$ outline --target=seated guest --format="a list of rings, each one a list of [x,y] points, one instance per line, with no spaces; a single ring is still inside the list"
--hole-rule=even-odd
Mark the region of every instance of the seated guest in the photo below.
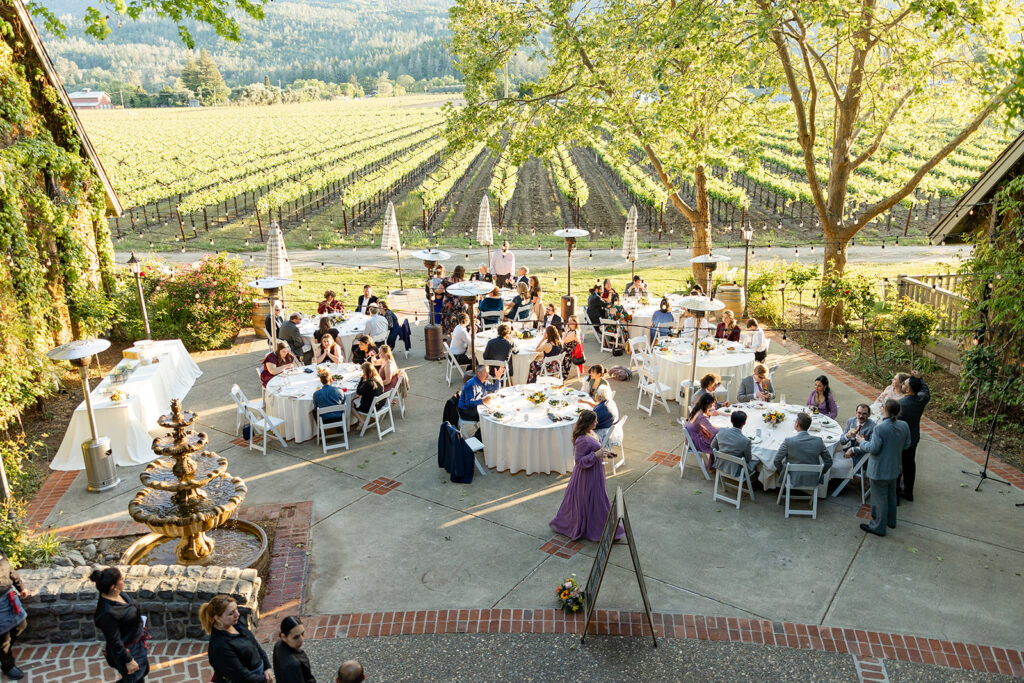
[[[354,415],[355,423],[352,428],[355,431],[362,429],[375,400],[384,393],[383,382],[377,370],[371,362],[365,362],[361,364],[362,375],[356,390],[356,402],[354,406],[355,411]]]
[[[343,303],[336,299],[336,293],[332,290],[327,290],[324,294],[324,300],[318,304],[318,314],[322,315],[336,313],[344,313],[344,308]]]
[[[287,342],[280,341],[277,346],[277,350],[267,355],[263,360],[261,374],[261,380],[264,387],[266,387],[268,383],[273,377],[290,368],[298,367],[294,356],[289,349]]]
[[[552,303],[548,303],[545,308],[541,327],[546,328],[550,326],[553,326],[561,333],[563,326],[562,318],[556,313],[555,305]]]
[[[356,311],[362,313],[368,313],[368,309],[369,305],[377,302],[379,298],[372,294],[372,287],[368,284],[363,285],[363,293],[358,297]]]
[[[698,319],[695,314],[691,311],[684,308],[682,336],[688,339],[692,339],[696,325],[697,329],[698,338],[704,338],[710,336],[712,332],[710,323],[705,315]]]
[[[710,395],[712,399],[712,406],[711,415],[717,415],[717,409],[720,405],[715,397],[715,391],[721,383],[721,377],[715,373],[708,373],[701,378],[700,383],[700,388],[695,392],[691,398],[691,406],[696,405],[704,395]],[[730,402],[726,401],[722,406],[728,406]]]
[[[524,282],[518,282],[516,286],[517,294],[510,303],[505,312],[505,318],[512,321],[527,320],[532,306],[529,291],[528,283]]]
[[[587,392],[591,399],[596,399],[596,391],[602,385],[611,387],[608,381],[604,376],[605,368],[599,364],[594,364],[588,370],[588,378],[585,383],[584,391]]]
[[[763,401],[772,401],[775,397],[775,393],[773,384],[771,380],[767,375],[767,369],[762,363],[755,363],[753,370],[753,375],[742,378],[738,392],[738,402]]]
[[[735,322],[733,311],[727,309],[723,311],[723,321],[718,324],[716,328],[715,337],[721,339],[725,339],[736,342],[740,340],[740,335],[741,331],[739,325]]]
[[[361,364],[367,361],[376,361],[376,348],[370,337],[364,334],[356,338],[351,349],[349,356],[350,362],[362,365]]]
[[[691,409],[684,427],[689,434],[697,451],[703,454],[711,455],[711,443],[719,430],[711,424],[709,417],[712,413],[715,398],[710,394],[704,394]],[[710,466],[714,467],[714,461],[711,457],[709,461]]]
[[[504,304],[499,288],[495,286],[490,293],[485,296],[480,302],[478,308],[478,316],[484,324],[491,324],[500,320]]]
[[[810,416],[806,413],[801,413],[796,417],[795,434],[786,438],[780,446],[774,461],[774,468],[781,478],[786,464],[807,464],[816,465],[820,463],[824,465],[821,478],[816,480],[803,475],[794,475],[791,480],[794,487],[812,487],[823,481],[832,465],[832,458],[820,437],[814,436],[808,433],[812,421]],[[780,479],[780,486],[784,486],[785,482]]]
[[[529,276],[529,292],[531,311],[533,315],[538,321],[542,318],[544,313],[542,289],[539,280],[536,276]],[[535,327],[538,325],[535,322]]]
[[[501,323],[497,329],[497,336],[487,342],[483,354],[483,360],[492,360],[505,362],[509,369],[510,377],[512,373],[511,356],[518,350],[514,342],[510,340],[512,328],[508,323]]]
[[[611,303],[612,297],[613,294],[617,295],[617,293],[613,287],[611,280],[606,278],[603,283],[600,293],[601,300]]]
[[[381,314],[377,303],[373,303],[367,307],[366,312],[371,317],[367,320],[364,332],[376,343],[382,343],[387,339],[389,328],[387,319]]]
[[[585,361],[578,321],[575,315],[570,315],[566,321],[566,328],[562,338],[563,348],[565,355],[563,362],[562,377],[568,379],[570,375],[571,367],[576,364],[578,376],[582,376],[583,372],[583,365]]]
[[[314,349],[314,363],[319,364],[329,362],[341,364],[343,361],[343,353],[339,345],[335,342],[333,337],[329,334],[324,334]]]
[[[908,373],[897,373],[893,378],[890,384],[879,395],[870,406],[871,414],[881,416],[881,409],[887,399],[892,399],[898,401],[906,395],[905,389],[905,385],[910,376]]]
[[[457,324],[453,330],[449,347],[452,354],[460,365],[467,367],[472,364],[467,354],[469,350],[471,342],[471,337],[467,328],[469,323],[469,317],[467,313],[463,311],[456,314]]]
[[[634,275],[630,284],[626,287],[625,294],[628,297],[638,297],[648,295],[648,289],[646,284],[639,275]]]
[[[692,285],[689,294],[693,296],[705,296],[703,288],[700,284],[696,283]]]
[[[379,299],[377,304],[380,315],[384,317],[388,325],[388,335],[385,343],[393,350],[401,333],[401,326],[394,312],[389,309],[387,302],[383,299]]]
[[[671,312],[669,303],[666,298],[662,298],[659,305],[659,309],[652,314],[652,323],[650,331],[650,340],[653,342],[656,337],[665,336],[670,336],[673,327],[675,323],[675,318]]]
[[[595,400],[591,401],[582,398],[580,402],[591,406],[598,417],[598,421],[595,427],[595,432],[599,440],[603,442],[605,437],[619,418],[619,412],[617,406],[612,396],[612,390],[608,384],[599,386],[595,393]]]
[[[333,418],[340,417],[338,409],[343,409],[346,398],[345,393],[332,384],[332,375],[326,371],[319,372],[319,378],[322,386],[313,393],[313,401],[318,414],[325,417],[329,415]]]
[[[326,334],[330,336],[337,342],[339,337],[338,331],[332,327],[331,322],[327,316],[321,318],[318,325],[318,329],[314,333],[314,338],[317,343],[320,343],[322,337]]]
[[[273,307],[273,318],[275,328],[279,330],[281,326],[285,321],[282,315],[282,306],[280,302],[275,301]],[[269,313],[265,318],[265,329],[267,334],[268,344],[271,343],[272,334],[271,325],[272,316]]]
[[[469,279],[479,281],[484,281],[489,283],[493,282],[492,274],[488,272],[488,268],[486,264],[480,264],[477,271],[472,274]]]
[[[288,320],[281,324],[277,334],[278,339],[287,342],[292,352],[297,358],[301,358],[303,364],[309,364],[312,360],[312,350],[311,346],[307,352],[305,349],[306,345],[298,327],[302,320],[301,313],[294,312],[289,315]]]
[[[476,369],[474,376],[465,383],[458,402],[458,411],[462,419],[471,422],[479,422],[479,406],[489,404],[493,398],[491,394],[500,387],[497,381],[488,382],[489,377],[488,366],[480,365]],[[502,372],[499,368],[496,374],[496,380],[500,378]]]
[[[839,441],[839,446],[842,450],[846,451],[858,445],[858,436],[870,441],[876,422],[870,418],[871,413],[870,408],[867,404],[859,404],[856,409],[856,415],[847,420],[845,430]]]
[[[713,452],[718,451],[741,458],[745,461],[748,472],[752,479],[757,467],[758,461],[752,458],[752,451],[751,440],[743,434],[742,430],[746,423],[747,417],[746,413],[740,409],[731,414],[730,418],[731,426],[719,430],[712,440],[710,445]],[[719,460],[716,464],[717,469],[732,477],[740,477],[739,467],[734,463]]]
[[[834,396],[830,390],[828,376],[822,375],[815,379],[814,387],[809,396],[806,405],[813,412],[825,415],[833,419],[837,418],[838,412],[838,408]]]
[[[529,286],[529,268],[526,266],[520,266],[517,270],[517,274],[513,282],[513,287],[521,283]]]
[[[545,329],[545,338],[537,348],[537,352],[530,366],[527,383],[534,383],[546,364],[549,372],[557,372],[556,376],[561,379],[561,359],[553,359],[563,353],[563,349],[560,334],[554,326],[550,326]]]
[[[407,377],[404,372],[398,367],[397,362],[390,347],[386,345],[383,345],[378,348],[379,363],[379,372],[383,383],[385,392],[395,388],[404,377],[407,382]],[[404,397],[406,395],[404,387],[400,391]]]
[[[769,343],[764,331],[760,326],[756,318],[751,317],[746,323],[747,329],[753,331],[750,341],[747,347],[754,351],[754,358],[756,362],[762,362],[766,359]]]
[[[606,317],[606,305],[600,294],[599,287],[596,285],[589,290],[588,302],[586,309],[587,315],[594,328],[595,333],[599,336],[601,335],[600,323],[600,319]]]

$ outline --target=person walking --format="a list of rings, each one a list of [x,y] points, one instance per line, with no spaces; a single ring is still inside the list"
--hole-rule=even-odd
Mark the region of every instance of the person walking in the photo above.
[[[501,249],[495,252],[491,255],[490,266],[490,272],[494,277],[494,282],[498,288],[506,286],[515,270],[515,257],[507,240],[502,242]]]
[[[854,447],[854,454],[868,453],[867,475],[871,481],[871,506],[872,520],[870,524],[859,524],[863,531],[880,536],[885,536],[888,528],[896,528],[897,506],[897,479],[900,474],[902,455],[911,444],[911,435],[909,426],[898,418],[901,411],[901,404],[889,398],[883,405],[884,419],[875,425],[869,441],[862,435],[857,436],[859,445]]]
[[[914,500],[913,492],[916,476],[916,451],[920,438],[920,423],[926,406],[930,400],[930,390],[918,371],[914,371],[905,386],[906,395],[899,399],[900,410],[899,419],[907,424],[910,430],[911,440],[909,446],[902,452],[902,470],[898,487],[898,496],[910,502]]]
[[[236,601],[227,595],[219,594],[200,607],[199,616],[202,627],[210,637],[208,649],[208,661],[214,672],[212,683],[273,683],[275,679],[270,660],[240,616]]]
[[[288,616],[282,620],[279,632],[279,638],[273,649],[273,670],[278,683],[316,683],[316,679],[312,674],[308,656],[302,649],[304,638],[304,626],[298,617]]]
[[[0,550],[0,590],[5,595],[0,601],[0,670],[10,679],[19,680],[26,675],[16,665],[12,650],[12,646],[15,640],[25,629],[27,616],[19,598],[27,598],[28,594],[20,577],[13,568],[5,554]]]
[[[124,590],[124,578],[117,566],[93,570],[90,577],[100,593],[94,615],[94,623],[105,638],[104,657],[108,664],[120,674],[119,683],[141,683],[149,673],[148,655],[146,642],[149,638],[143,618],[133,600]]]

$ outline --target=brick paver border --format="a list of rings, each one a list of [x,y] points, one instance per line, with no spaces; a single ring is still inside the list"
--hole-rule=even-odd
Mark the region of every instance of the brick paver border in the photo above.
[[[539,549],[543,552],[564,559],[570,559],[586,546],[579,541],[574,541],[567,537],[561,534],[556,534],[546,541]]]

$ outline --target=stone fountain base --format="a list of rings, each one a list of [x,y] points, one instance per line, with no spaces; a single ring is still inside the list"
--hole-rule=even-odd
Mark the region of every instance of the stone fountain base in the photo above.
[[[269,564],[268,540],[265,531],[254,523],[237,519],[230,519],[222,525],[206,534],[216,543],[212,553],[200,561],[192,564],[200,566],[220,566],[244,568],[253,568],[262,573]],[[175,548],[181,539],[158,533],[151,533],[144,536],[128,547],[122,557],[122,563],[129,565],[162,565],[178,563],[175,552]]]

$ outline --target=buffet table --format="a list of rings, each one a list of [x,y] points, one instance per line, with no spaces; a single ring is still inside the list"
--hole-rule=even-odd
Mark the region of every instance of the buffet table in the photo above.
[[[330,363],[319,366],[311,365],[306,367],[312,372],[301,369],[286,370],[269,381],[266,387],[266,414],[285,420],[280,429],[282,438],[300,443],[315,437],[317,427],[314,417],[313,393],[322,386],[316,371],[318,367],[325,367],[333,376],[333,384],[341,389],[347,395],[354,396],[361,374],[359,366],[352,363],[335,364]],[[352,400],[345,400],[344,409],[347,423],[350,417]]]

